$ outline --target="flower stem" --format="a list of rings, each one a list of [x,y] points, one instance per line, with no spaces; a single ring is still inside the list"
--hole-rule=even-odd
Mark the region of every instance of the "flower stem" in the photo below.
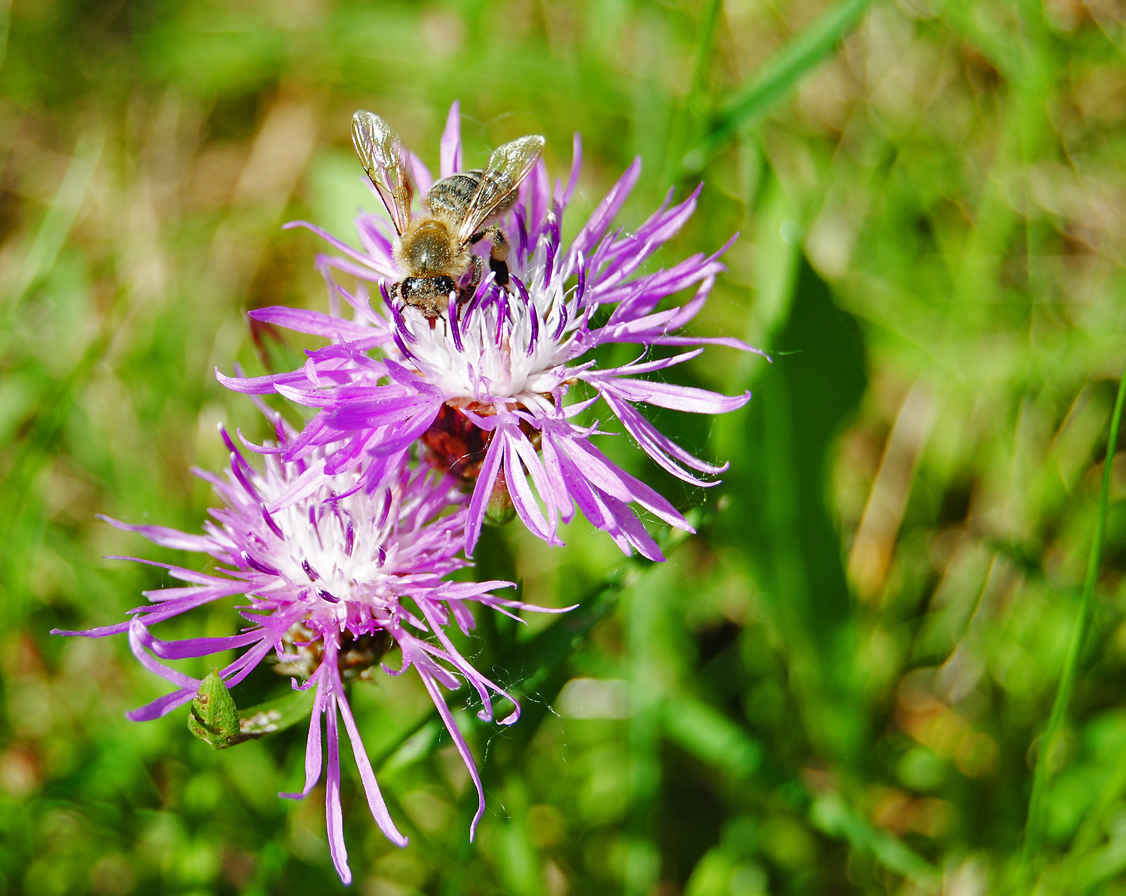
[[[1090,624],[1092,612],[1092,600],[1097,582],[1101,551],[1105,533],[1111,475],[1126,391],[1126,366],[1124,366],[1112,415],[1093,539],[1077,618],[1069,645],[1059,686],[1037,758],[1027,819],[1022,864],[1022,877],[1027,878],[1031,863],[1040,848],[1045,822],[1045,796],[1051,773],[1052,757],[1057,746],[1060,729],[1071,699],[1080,658]]]

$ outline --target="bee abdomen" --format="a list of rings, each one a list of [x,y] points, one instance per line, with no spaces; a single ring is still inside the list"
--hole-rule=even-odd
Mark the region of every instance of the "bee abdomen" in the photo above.
[[[437,277],[408,277],[399,286],[400,295],[405,303],[419,309],[429,318],[437,317],[446,310],[449,294],[455,291],[454,281],[448,276]]]
[[[436,214],[444,214],[459,222],[464,218],[469,203],[479,186],[483,172],[479,170],[472,170],[454,174],[440,180],[431,187],[426,196],[426,202],[431,211]]]

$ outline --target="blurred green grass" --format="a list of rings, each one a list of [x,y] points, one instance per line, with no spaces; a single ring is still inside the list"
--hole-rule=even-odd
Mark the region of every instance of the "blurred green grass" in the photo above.
[[[0,606],[0,894],[339,892],[324,840],[323,791],[296,805],[273,795],[297,784],[304,741],[300,728],[218,754],[188,735],[182,714],[136,726],[122,712],[162,692],[122,642],[51,639],[47,630],[115,622],[161,574],[100,557],[124,552],[183,562],[95,521],[95,513],[196,529],[211,499],[187,469],[223,463],[218,421],[261,435],[254,410],[214,382],[213,368],[260,371],[277,344],[247,327],[246,308],[278,303],[324,308],[315,237],[279,226],[306,217],[349,240],[354,209],[371,204],[347,139],[350,113],[363,106],[387,118],[432,166],[449,102],[461,99],[468,160],[521,133],[545,133],[552,172],[567,171],[573,131],[582,132],[586,161],[569,232],[637,153],[646,167],[622,221],[636,225],[673,183],[681,194],[704,179],[699,212],[663,258],[715,248],[742,230],[696,332],[738,335],[774,353],[773,364],[715,349],[674,372],[684,383],[757,393],[745,410],[713,422],[664,413],[657,422],[689,448],[732,463],[723,485],[705,494],[669,480],[624,439],[605,439],[614,459],[713,521],[658,568],[631,567],[608,592],[601,583],[622,563],[609,541],[572,524],[566,550],[550,551],[515,527],[492,533],[479,551],[479,575],[519,577],[530,600],[557,606],[578,600],[604,616],[550,674],[532,679],[519,726],[473,728],[490,807],[474,845],[466,839],[473,797],[449,745],[427,727],[426,695],[405,679],[355,686],[356,713],[394,814],[413,841],[403,852],[383,841],[346,776],[346,828],[359,893],[567,894],[1126,893],[1126,454],[1113,457],[1106,544],[1074,691],[1046,776],[1042,842],[1021,867],[1033,768],[1067,654],[1095,523],[1111,407],[1126,346],[1126,82],[1124,10],[1111,0],[889,0],[864,2],[451,0],[444,2],[111,3],[15,0],[0,13]],[[514,686],[533,675],[506,620],[483,619],[470,650]],[[176,624],[220,636],[236,624],[228,606]],[[264,672],[235,693],[245,706],[284,686]]]

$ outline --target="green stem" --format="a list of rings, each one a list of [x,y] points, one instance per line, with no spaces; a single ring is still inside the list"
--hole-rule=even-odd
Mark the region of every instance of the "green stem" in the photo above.
[[[698,101],[707,88],[708,69],[715,37],[715,31],[722,0],[709,0],[701,18],[698,35],[692,81],[689,93],[689,106]]]
[[[698,27],[692,78],[686,97],[674,110],[670,126],[663,171],[660,182],[672,182],[678,178],[680,161],[686,149],[699,141],[709,113],[706,97],[708,93],[708,79],[717,23],[723,0],[708,0]]]
[[[1039,849],[1044,830],[1045,795],[1051,773],[1052,758],[1073,691],[1079,663],[1092,616],[1092,601],[1097,581],[1108,508],[1111,473],[1126,392],[1126,366],[1124,366],[1112,415],[1094,534],[1077,618],[1070,642],[1059,687],[1042,741],[1036,764],[1026,826],[1022,866],[1023,876],[1027,877],[1031,863]]]

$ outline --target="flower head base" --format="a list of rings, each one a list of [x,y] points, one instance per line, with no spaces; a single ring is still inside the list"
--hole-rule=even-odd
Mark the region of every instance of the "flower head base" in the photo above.
[[[701,461],[660,433],[635,407],[636,402],[694,413],[724,413],[744,405],[750,393],[731,397],[643,378],[694,358],[708,342],[752,351],[740,340],[676,335],[702,308],[721,266],[718,255],[693,255],[671,268],[640,273],[655,252],[677,233],[694,211],[698,190],[677,206],[670,197],[632,235],[610,227],[640,175],[640,162],[632,164],[568,247],[562,244],[560,224],[577,182],[581,153],[577,138],[570,182],[551,188],[542,161],[522,185],[517,203],[499,222],[511,242],[509,283],[503,287],[489,274],[463,304],[451,291],[447,313],[436,321],[393,299],[392,285],[406,275],[395,264],[397,239],[386,217],[363,214],[356,220],[363,251],[357,251],[304,221],[345,255],[320,258],[335,309],[341,296],[354,308],[354,318],[269,307],[251,313],[257,319],[332,339],[332,345],[312,352],[301,370],[274,376],[221,378],[232,389],[252,393],[278,392],[301,404],[322,409],[286,455],[293,461],[332,443],[328,467],[336,471],[362,465],[373,480],[400,464],[420,439],[428,462],[451,474],[472,491],[465,526],[465,548],[471,554],[488,510],[500,494],[531,531],[551,544],[561,544],[556,528],[579,508],[591,523],[608,532],[623,549],[661,560],[660,551],[629,505],[637,505],[673,526],[689,528],[682,515],[659,494],[611,462],[592,442],[599,423],[581,424],[578,417],[600,399],[658,466],[686,481],[707,486],[726,468]],[[453,106],[442,142],[442,177],[460,170],[460,136],[457,104]],[[623,366],[598,370],[590,353],[608,343],[637,343],[639,358]],[[332,281],[333,269],[376,284],[383,302],[376,311],[363,290],[350,293]],[[694,296],[683,306],[657,310],[664,299],[694,286]],[[653,346],[692,347],[689,351],[654,360],[646,356]],[[569,392],[583,382],[595,397],[568,404]],[[413,166],[422,191],[430,188],[429,177],[418,163]]]
[[[351,880],[342,830],[338,728],[341,719],[353,748],[372,815],[388,838],[402,846],[407,842],[389,815],[343,689],[345,680],[367,676],[391,649],[400,651],[399,669],[383,666],[387,674],[398,675],[413,667],[429,693],[475,783],[480,801],[472,831],[484,811],[483,793],[473,757],[440,691],[469,683],[481,698],[481,719],[492,720],[494,695],[508,699],[515,708],[500,724],[514,724],[520,709],[504,690],[474,669],[445,632],[452,621],[465,633],[475,625],[469,603],[483,604],[505,612],[531,606],[490,593],[512,585],[507,582],[450,582],[443,577],[469,564],[457,556],[464,542],[467,502],[450,477],[404,466],[375,483],[362,463],[332,474],[325,471],[332,448],[317,449],[292,462],[283,461],[295,438],[277,417],[277,443],[263,448],[265,471],[255,470],[224,432],[232,460],[226,478],[205,474],[224,502],[198,536],[159,526],[134,526],[110,520],[117,527],[139,532],[158,545],[208,554],[221,565],[211,575],[156,562],[187,585],[145,593],[152,603],[134,609],[128,622],[82,632],[55,632],[96,637],[128,632],[131,649],[143,665],[175,684],[176,691],[128,714],[134,720],[155,719],[194,699],[202,683],[161,661],[206,656],[232,648],[245,651],[219,674],[231,688],[272,653],[277,671],[293,677],[295,689],[316,689],[307,745],[305,787],[294,797],[305,797],[320,778],[323,761],[321,723],[327,728],[326,812],[332,858],[343,881]],[[149,627],[220,598],[241,595],[249,602],[240,609],[248,627],[234,636],[165,641],[151,635]]]

